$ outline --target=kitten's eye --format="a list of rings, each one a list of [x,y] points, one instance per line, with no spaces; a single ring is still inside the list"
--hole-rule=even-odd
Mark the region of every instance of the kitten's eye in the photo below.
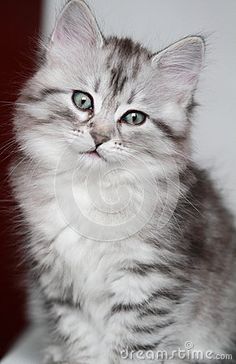
[[[72,99],[76,107],[84,111],[91,110],[93,110],[93,100],[92,96],[87,93],[80,91],[74,91],[72,97]]]
[[[146,120],[147,116],[145,113],[138,111],[129,111],[123,115],[120,120],[123,122],[125,122],[132,125],[139,125],[143,124]]]

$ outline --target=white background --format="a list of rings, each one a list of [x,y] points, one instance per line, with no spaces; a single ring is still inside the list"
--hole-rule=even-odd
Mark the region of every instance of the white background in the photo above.
[[[154,50],[158,50],[186,35],[200,33],[207,36],[207,52],[205,66],[199,85],[197,96],[197,100],[201,105],[195,117],[194,122],[193,136],[195,149],[195,158],[202,166],[210,168],[212,174],[225,194],[229,204],[236,213],[236,0],[86,0],[94,11],[102,30],[107,34],[127,35],[142,42]],[[55,17],[59,12],[66,0],[45,0],[42,29],[44,35],[49,35],[54,25]]]

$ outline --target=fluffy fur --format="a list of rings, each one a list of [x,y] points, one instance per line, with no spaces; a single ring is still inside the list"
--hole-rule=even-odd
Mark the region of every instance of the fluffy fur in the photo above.
[[[193,98],[204,56],[204,40],[197,36],[188,37],[153,55],[150,51],[129,39],[104,38],[84,1],[72,0],[64,8],[45,53],[45,59],[33,77],[26,84],[17,103],[14,123],[20,156],[12,171],[14,192],[28,228],[28,238],[25,244],[30,270],[30,297],[37,321],[47,327],[48,337],[47,363],[96,364],[146,363],[151,361],[138,359],[139,351],[185,348],[185,341],[191,341],[195,350],[211,350],[215,353],[232,352],[236,329],[235,310],[235,236],[231,218],[206,173],[195,166],[191,159],[191,116],[194,103]],[[79,110],[72,102],[72,90],[81,90],[92,95],[94,102],[94,113]],[[139,110],[147,114],[147,121],[141,125],[129,125],[121,120],[127,110]],[[124,350],[135,355],[133,359],[123,357]]]

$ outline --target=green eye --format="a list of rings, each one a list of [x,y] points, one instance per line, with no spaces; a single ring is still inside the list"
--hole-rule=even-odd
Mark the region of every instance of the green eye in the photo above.
[[[121,118],[121,121],[124,122],[125,122],[131,125],[139,125],[143,124],[146,120],[147,116],[145,113],[138,111],[128,111],[128,112],[124,114]]]
[[[84,111],[91,110],[93,109],[93,100],[92,96],[87,93],[80,91],[74,91],[72,97],[72,99],[76,107]]]

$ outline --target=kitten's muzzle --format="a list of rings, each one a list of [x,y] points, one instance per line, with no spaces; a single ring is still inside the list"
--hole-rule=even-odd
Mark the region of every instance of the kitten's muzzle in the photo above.
[[[106,134],[93,130],[90,133],[94,141],[96,148],[97,148],[104,143],[110,140],[110,135]]]

